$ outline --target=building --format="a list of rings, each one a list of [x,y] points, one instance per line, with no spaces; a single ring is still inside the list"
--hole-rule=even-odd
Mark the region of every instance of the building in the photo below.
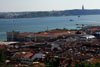
[[[13,32],[7,32],[7,41],[16,41],[17,37],[19,34],[19,32],[15,31],[11,31]]]
[[[93,34],[98,31],[100,31],[100,26],[86,26],[82,29],[88,34]]]
[[[81,37],[81,38],[86,39],[94,39],[96,37],[93,35],[84,35],[82,36]]]
[[[18,32],[14,31],[10,32],[7,32],[7,41],[31,41],[42,42],[47,41],[51,39],[54,39],[60,36],[67,35],[71,35],[76,33],[76,31],[66,31],[56,30],[52,30],[54,31],[44,32],[37,33],[27,32]]]

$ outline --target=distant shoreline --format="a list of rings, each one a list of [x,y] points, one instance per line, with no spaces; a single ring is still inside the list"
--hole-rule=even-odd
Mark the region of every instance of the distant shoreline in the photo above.
[[[53,17],[63,17],[61,16],[46,16],[44,17],[26,17],[22,18],[24,17],[20,18],[0,18],[1,19],[20,19],[31,18],[42,18]],[[66,15],[69,16],[87,16],[85,15]],[[100,14],[90,14],[93,15],[100,15]]]
[[[79,9],[81,10],[77,9],[73,9],[75,10],[71,10],[57,11],[44,11],[30,12],[1,12],[0,15],[0,19],[4,19],[7,18],[5,19],[19,18],[32,18],[45,17],[53,17],[66,16],[72,16],[85,15],[100,15],[100,10],[92,9],[91,10],[87,9],[83,10]]]

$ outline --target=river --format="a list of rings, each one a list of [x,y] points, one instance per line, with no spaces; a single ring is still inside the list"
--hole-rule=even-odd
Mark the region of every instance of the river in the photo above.
[[[46,17],[32,18],[27,18],[13,19],[0,19],[0,40],[6,40],[6,32],[9,32],[13,30],[23,32],[36,32],[43,31],[47,30],[47,26],[49,30],[59,28],[65,28],[72,29],[76,29],[76,24],[85,24],[92,25],[90,24],[95,25],[100,25],[100,15],[83,15],[79,17],[77,16],[66,16],[52,17]],[[74,21],[69,21],[71,19]]]

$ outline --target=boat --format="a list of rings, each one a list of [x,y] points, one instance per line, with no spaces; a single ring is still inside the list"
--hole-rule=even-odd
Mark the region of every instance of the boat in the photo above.
[[[75,21],[72,19],[68,20],[71,21]]]
[[[81,15],[77,16],[80,17],[80,16]]]

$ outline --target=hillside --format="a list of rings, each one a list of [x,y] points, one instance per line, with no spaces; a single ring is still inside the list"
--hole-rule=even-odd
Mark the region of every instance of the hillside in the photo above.
[[[73,9],[75,10],[71,10],[57,11],[44,11],[30,12],[5,12],[7,13],[4,12],[0,13],[0,18],[29,18],[38,17],[42,17],[55,16],[63,16],[76,15],[95,15],[100,14],[100,10],[95,10],[97,9],[91,10],[86,9],[88,10],[83,10]]]

